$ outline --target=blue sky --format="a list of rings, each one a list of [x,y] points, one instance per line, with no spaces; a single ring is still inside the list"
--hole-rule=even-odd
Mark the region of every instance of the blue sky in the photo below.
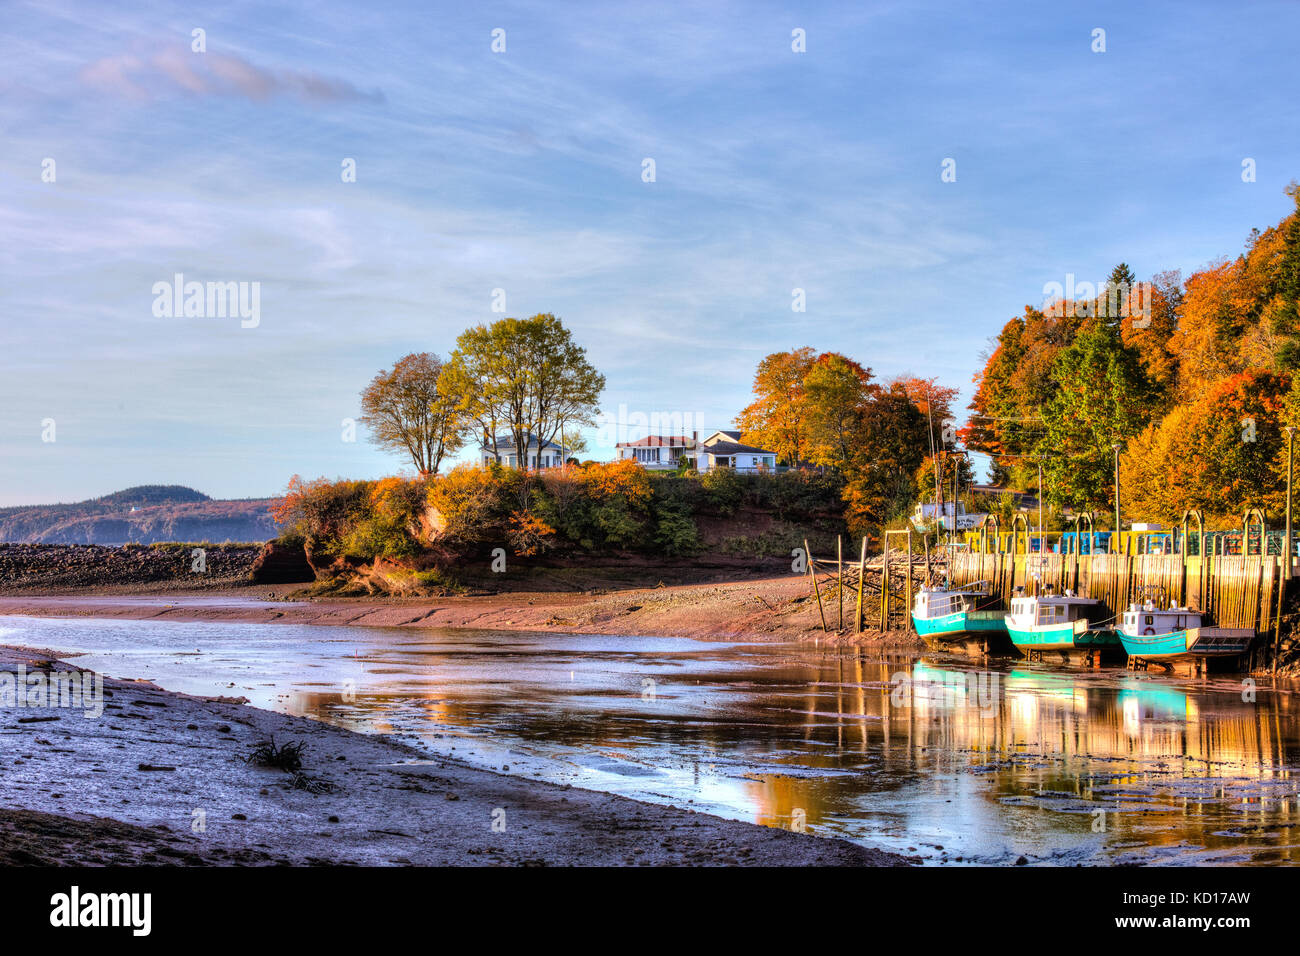
[[[747,401],[755,365],[768,352],[806,345],[845,352],[886,377],[909,371],[969,390],[987,340],[1053,281],[1102,279],[1122,259],[1143,279],[1162,269],[1191,270],[1240,251],[1250,229],[1272,225],[1289,210],[1284,185],[1300,175],[1300,136],[1292,59],[1300,12],[1295,3],[1043,4],[660,4],[270,4],[59,3],[6,4],[0,68],[0,505],[81,499],[140,483],[181,483],[222,498],[275,494],[291,475],[376,477],[402,465],[363,440],[344,442],[341,420],[357,414],[357,394],[375,372],[411,350],[447,353],[465,326],[492,320],[493,289],[505,289],[507,315],[559,314],[608,380],[604,409],[695,417],[702,431],[727,426]],[[178,273],[190,280],[260,282],[260,324],[244,329],[236,318],[155,317],[153,285]],[[591,435],[593,457],[607,454],[608,429]],[[792,288],[806,289],[807,312],[791,311]],[[1257,182],[1242,182],[1242,159],[1256,160]],[[356,159],[357,182],[342,182],[343,159]],[[206,53],[191,50],[193,29],[206,30]],[[940,181],[945,158],[956,160],[956,182]],[[791,51],[794,29],[806,31],[806,53]],[[656,182],[641,181],[644,158],[655,159]],[[1105,29],[1106,52],[1092,52],[1094,28]],[[505,52],[490,49],[495,28],[505,29]],[[41,181],[44,159],[55,160],[55,182]]]

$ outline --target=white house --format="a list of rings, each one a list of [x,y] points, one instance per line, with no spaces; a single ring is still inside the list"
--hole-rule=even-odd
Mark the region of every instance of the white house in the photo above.
[[[696,467],[702,473],[718,468],[728,468],[740,472],[774,472],[776,467],[776,453],[741,443],[741,432],[737,430],[720,430],[713,433],[700,442],[696,450]]]
[[[696,434],[690,437],[682,436],[649,436],[630,442],[621,442],[616,445],[618,459],[634,459],[649,470],[676,470],[684,457],[693,467],[695,458]]]
[[[513,435],[508,434],[495,438],[496,454],[500,456],[500,463],[504,466],[515,468],[525,467],[531,469],[557,467],[562,466],[569,456],[568,450],[553,441],[543,441],[539,450],[537,438],[529,433],[526,454],[526,463],[521,466],[518,461],[518,455]],[[482,465],[487,466],[496,460],[493,450],[481,442],[480,447]]]

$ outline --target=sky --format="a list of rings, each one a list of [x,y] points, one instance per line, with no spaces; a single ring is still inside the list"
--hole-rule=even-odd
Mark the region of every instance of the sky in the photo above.
[[[292,475],[373,478],[411,467],[346,427],[370,378],[412,350],[448,354],[464,328],[508,316],[556,313],[607,380],[602,427],[590,431],[588,456],[602,458],[650,419],[709,431],[727,427],[748,401],[755,367],[765,354],[803,346],[845,352],[883,379],[909,372],[960,388],[964,406],[991,338],[1051,283],[1102,280],[1122,260],[1142,279],[1167,268],[1189,272],[1241,251],[1251,229],[1275,224],[1291,208],[1283,187],[1300,176],[1300,129],[1293,63],[1298,3],[831,3],[483,4],[73,3],[6,3],[0,55],[0,505],[82,500],[137,484],[185,484],[222,499],[274,495]],[[258,294],[256,318],[164,314],[155,286],[183,281],[235,282]]]

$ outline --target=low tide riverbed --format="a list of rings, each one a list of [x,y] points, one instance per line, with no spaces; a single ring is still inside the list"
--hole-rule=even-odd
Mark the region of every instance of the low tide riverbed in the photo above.
[[[1300,861],[1300,697],[1233,678],[1181,680],[1114,670],[1082,671],[1008,663],[985,664],[932,655],[893,655],[868,648],[705,642],[677,638],[513,632],[8,617],[0,620],[0,641],[80,654],[75,663],[119,677],[147,678],[172,691],[246,696],[252,704],[368,732],[408,736],[431,754],[447,754],[493,769],[769,825],[839,836],[939,863],[1188,864]]]

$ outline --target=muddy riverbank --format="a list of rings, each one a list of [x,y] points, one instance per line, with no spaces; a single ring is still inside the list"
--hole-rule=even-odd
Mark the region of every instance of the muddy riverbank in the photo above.
[[[495,773],[429,754],[388,736],[361,734],[320,722],[253,708],[236,700],[172,694],[146,682],[105,679],[104,713],[96,720],[68,708],[4,708],[0,713],[5,759],[0,762],[0,865],[53,863],[423,865],[903,865],[906,857],[838,840],[723,819],[683,808],[651,805],[620,797]],[[244,762],[258,743],[274,738],[277,743],[303,742],[305,781],[297,786],[289,772]],[[44,652],[0,646],[0,671],[76,669]]]
[[[527,591],[434,598],[304,598],[299,587],[289,585],[230,588],[219,593],[170,591],[152,594],[99,589],[89,592],[0,594],[0,614],[35,616],[206,621],[238,621],[358,626],[472,628],[606,634],[635,634],[763,641],[817,640],[833,643],[881,643],[910,647],[923,646],[914,635],[865,632],[861,635],[824,633],[816,600],[811,595],[806,577],[783,576],[706,584],[623,589],[590,593]],[[838,604],[825,595],[827,623],[833,633],[839,625]],[[846,593],[844,605],[846,632],[851,631],[852,599]]]

